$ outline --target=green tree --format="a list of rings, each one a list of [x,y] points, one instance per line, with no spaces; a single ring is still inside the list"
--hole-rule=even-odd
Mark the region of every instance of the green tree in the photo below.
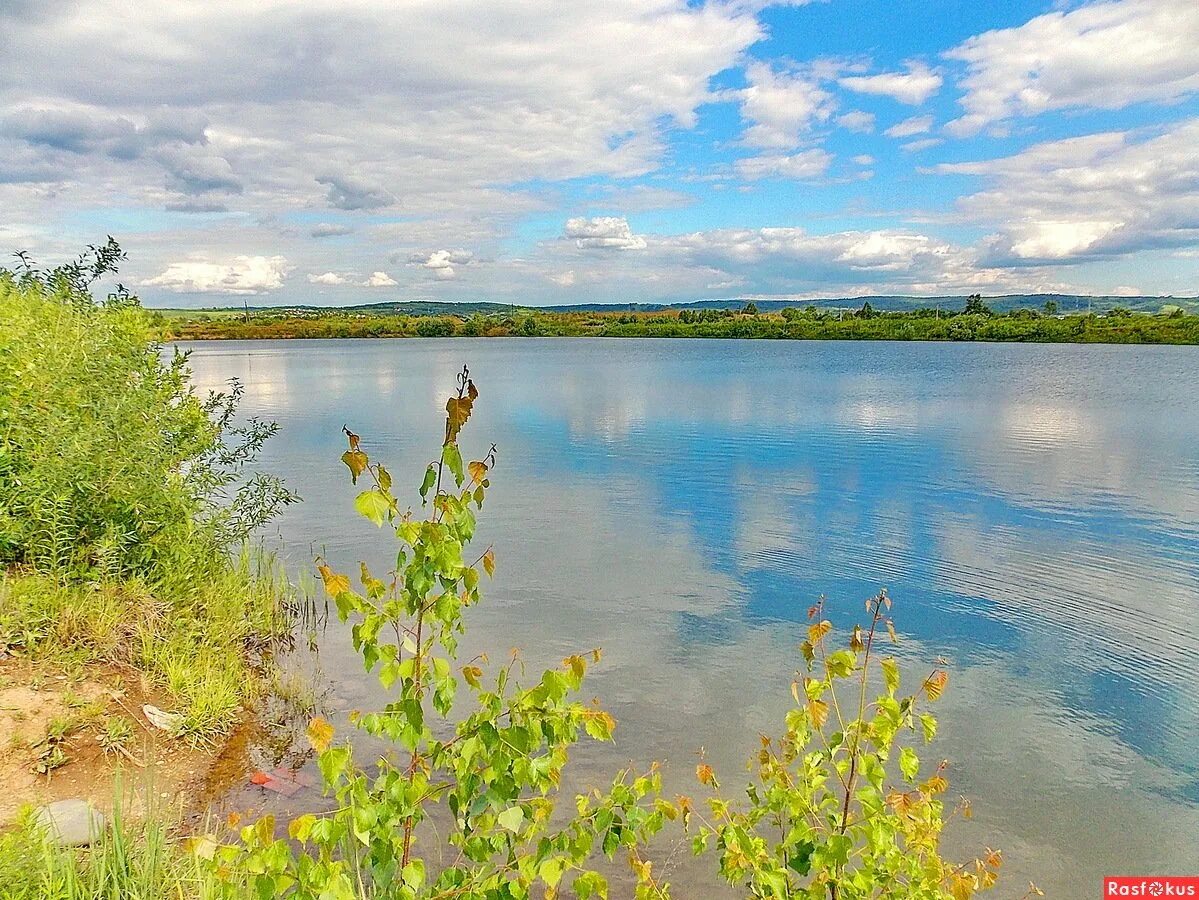
[[[911,737],[932,741],[938,724],[926,707],[941,696],[949,678],[944,669],[934,668],[911,694],[901,694],[899,661],[879,651],[883,633],[896,640],[886,591],[867,602],[868,624],[853,627],[843,647],[831,645],[832,623],[823,617],[823,600],[808,612],[812,623],[801,649],[805,665],[791,686],[795,705],[785,716],[785,732],[775,739],[763,736],[754,779],[747,788],[744,807],[722,795],[716,773],[704,762],[697,767],[697,779],[714,791],[695,837],[695,853],[716,852],[723,877],[750,897],[777,900],[796,897],[848,900],[929,898],[933,900],[965,900],[995,884],[1003,856],[991,850],[966,864],[953,864],[941,858],[940,843],[944,821],[945,763],[924,772]]]
[[[593,855],[627,853],[637,878],[639,898],[665,897],[668,885],[657,883],[639,848],[681,809],[660,796],[660,776],[654,767],[641,776],[621,772],[606,791],[580,796],[569,814],[558,815],[558,786],[572,746],[583,736],[609,741],[616,723],[606,711],[576,700],[589,662],[599,662],[600,650],[569,656],[527,688],[516,684],[522,668],[516,657],[486,673],[487,658],[457,659],[465,609],[479,602],[481,575],[492,575],[496,558],[490,548],[470,561],[466,555],[495,465],[495,446],[479,459],[464,464],[458,437],[474,409],[478,392],[465,367],[446,406],[445,437],[438,456],[426,469],[419,490],[423,516],[399,505],[388,469],[370,460],[358,435],[346,429],[349,447],[342,457],[354,482],[365,476],[370,485],[354,499],[359,514],[396,536],[396,568],[382,579],[360,566],[361,591],[354,590],[348,577],[322,564],[318,571],[343,621],[351,621],[354,646],[392,699],[381,710],[356,717],[357,729],[393,743],[399,753],[379,758],[370,772],[361,766],[348,744],[334,744],[332,726],[317,718],[308,728],[324,783],[337,802],[331,814],[293,818],[286,831],[294,844],[275,838],[272,817],[241,829],[241,845],[197,844],[230,897],[240,897],[247,882],[259,896],[314,900],[330,898],[452,898],[486,900],[530,897],[535,886],[548,897],[568,884],[577,898],[607,897],[607,881],[588,864]],[[421,828],[434,804],[445,804],[451,821],[448,832]],[[457,709],[463,686],[472,698],[470,710]],[[449,861],[434,873],[434,860]]]
[[[1050,298],[1043,305],[1044,312],[1048,315],[1052,316],[1057,314],[1059,309],[1058,303]]]
[[[984,315],[988,316],[992,314],[990,309],[983,302],[981,295],[977,294],[968,296],[964,310],[964,313],[968,315]]]
[[[754,301],[749,301],[741,311],[746,315],[754,316],[758,315],[759,310]]]

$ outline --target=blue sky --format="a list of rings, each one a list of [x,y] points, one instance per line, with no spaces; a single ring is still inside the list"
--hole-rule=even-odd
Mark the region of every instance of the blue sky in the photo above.
[[[598,4],[529,0],[517,3],[282,0],[272,5],[168,0],[149,6],[59,1],[0,7],[0,245],[54,261],[111,232],[132,256],[123,275],[150,305],[345,304],[399,299],[476,300],[528,303],[681,301],[706,298],[1038,292],[1195,295],[1199,290],[1199,5],[1190,0],[972,3],[619,0]]]

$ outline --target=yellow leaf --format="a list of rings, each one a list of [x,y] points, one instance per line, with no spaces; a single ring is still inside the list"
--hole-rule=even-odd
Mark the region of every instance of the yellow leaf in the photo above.
[[[480,461],[472,461],[468,463],[468,471],[473,483],[481,483],[484,479],[488,470],[487,465]]]
[[[357,479],[367,467],[368,462],[368,458],[366,454],[360,450],[355,449],[344,452],[341,458],[343,462],[350,469],[352,476],[352,482],[355,484]]]
[[[445,443],[449,444],[455,442],[461,429],[471,415],[474,397],[469,396],[463,397],[452,397],[447,401],[446,408],[447,414]]]
[[[930,701],[936,701],[942,694],[946,686],[948,679],[948,675],[946,671],[942,670],[936,670],[926,680],[923,685],[923,690]]]
[[[490,548],[483,554],[482,563],[485,571],[489,577],[494,577],[495,561],[494,551]]]
[[[976,881],[972,875],[953,874],[951,882],[950,890],[954,900],[970,900],[977,888]]]
[[[830,621],[823,620],[810,626],[808,630],[810,642],[815,645],[821,641],[823,637],[831,631],[832,625]]]
[[[330,596],[336,598],[339,594],[350,591],[351,587],[350,581],[348,577],[344,575],[335,573],[326,565],[323,564],[318,566],[318,571],[323,581],[325,589]]]
[[[564,667],[569,668],[577,680],[582,678],[585,672],[586,664],[582,657],[578,655],[573,655],[562,660]]]
[[[343,431],[346,435],[348,439],[350,451],[355,451],[359,449],[360,441],[360,436],[352,432],[343,424]]]
[[[197,858],[207,861],[213,860],[220,845],[208,835],[202,835],[187,839],[184,843],[185,848],[193,855]]]
[[[462,668],[462,673],[464,678],[470,686],[478,688],[483,671],[480,667],[473,665],[469,665]]]
[[[705,763],[700,763],[696,769],[696,777],[701,784],[714,787],[718,786],[712,768]]]
[[[602,656],[602,648],[596,648],[591,651],[592,658],[594,663],[600,663]]]
[[[304,814],[290,821],[288,827],[288,834],[291,839],[303,842],[307,840],[313,826],[316,822],[316,815],[308,814]]]
[[[851,634],[850,647],[854,652],[861,652],[865,646],[862,636],[862,630],[860,626],[855,625]]]
[[[318,752],[324,752],[329,746],[334,734],[334,726],[323,718],[318,716],[311,720],[307,729],[307,734],[310,745]]]
[[[829,707],[827,703],[821,700],[809,700],[807,706],[810,718],[817,729],[823,728],[828,718]]]

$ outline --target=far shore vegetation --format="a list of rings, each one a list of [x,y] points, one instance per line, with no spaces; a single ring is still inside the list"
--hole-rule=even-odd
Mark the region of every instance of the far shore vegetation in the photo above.
[[[410,311],[418,304],[397,304],[395,310],[360,307],[349,309],[317,308],[221,310],[164,310],[151,313],[162,340],[461,337],[617,337],[941,341],[1143,344],[1199,344],[1199,313],[1174,303],[1163,303],[1153,310],[1111,306],[1098,313],[1081,310],[1062,312],[1057,302],[1049,299],[1038,307],[1020,306],[1002,311],[993,310],[980,295],[972,295],[953,308],[936,306],[894,310],[875,309],[868,300],[853,309],[799,304],[766,310],[751,302],[735,308],[663,309],[643,310],[624,308],[495,309],[495,304],[465,304],[459,313],[449,304],[429,304],[430,313]]]

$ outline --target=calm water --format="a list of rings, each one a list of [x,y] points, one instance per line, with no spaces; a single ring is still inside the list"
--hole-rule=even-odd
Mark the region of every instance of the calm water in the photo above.
[[[630,761],[666,760],[672,786],[688,792],[701,746],[730,787],[744,779],[744,761],[791,703],[789,686],[809,604],[824,593],[839,624],[862,615],[862,600],[884,586],[892,591],[904,658],[921,667],[941,654],[952,667],[935,754],[950,759],[953,790],[971,796],[976,817],[949,827],[951,849],[1003,848],[1007,859],[1001,896],[1019,896],[1032,878],[1052,897],[1096,898],[1103,873],[1199,873],[1199,422],[1195,394],[1199,355],[1191,348],[874,343],[526,339],[191,343],[197,379],[208,386],[236,376],[247,385],[246,410],[282,424],[266,461],[306,497],[277,527],[289,557],[302,567],[319,551],[347,571],[362,557],[383,569],[392,550],[385,537],[353,514],[340,428],[346,422],[412,493],[438,442],[454,372],[468,362],[482,393],[463,444],[475,457],[497,442],[500,457],[478,542],[497,547],[498,576],[470,621],[472,649],[522,647],[532,667],[600,644],[605,660],[588,683],[621,722],[616,747],[586,748],[576,756],[585,779]],[[329,708],[367,707],[379,698],[335,625],[321,639],[320,665],[331,686]],[[681,896],[710,896],[703,869],[662,851]]]

